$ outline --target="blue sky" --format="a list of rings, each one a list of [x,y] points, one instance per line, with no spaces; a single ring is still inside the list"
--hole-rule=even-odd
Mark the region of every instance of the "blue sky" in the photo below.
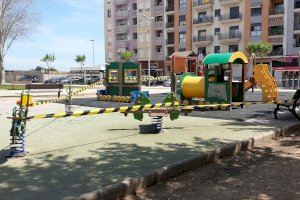
[[[105,57],[104,50],[104,22],[103,5],[104,0],[39,0],[35,7],[36,11],[39,13],[40,19],[39,25],[35,33],[28,38],[16,41],[8,52],[5,58],[5,63],[6,69],[14,69],[25,70],[34,68],[37,66],[45,66],[45,64],[39,60],[47,53],[54,53],[56,57],[56,61],[54,62],[53,66],[62,71],[69,71],[69,67],[78,67],[74,60],[77,54],[85,54],[87,58],[86,66],[92,66],[93,61],[92,56],[92,44],[91,39],[95,39],[95,61],[96,65],[100,64],[104,64]]]

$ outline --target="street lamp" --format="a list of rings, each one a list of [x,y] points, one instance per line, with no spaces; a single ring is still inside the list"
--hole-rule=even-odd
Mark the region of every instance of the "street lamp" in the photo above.
[[[145,18],[147,27],[148,27],[149,37],[149,41],[148,56],[148,78],[149,76],[148,86],[150,86],[150,71],[151,59],[152,43],[152,39],[151,28],[152,22],[151,20],[156,18],[154,17],[148,17],[145,15],[141,16],[144,18]]]
[[[95,62],[94,49],[94,40],[92,38],[91,42],[92,42],[93,56],[93,66],[95,69]]]

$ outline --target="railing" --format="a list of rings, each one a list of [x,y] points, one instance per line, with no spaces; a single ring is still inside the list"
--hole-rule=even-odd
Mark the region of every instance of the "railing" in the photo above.
[[[261,7],[262,3],[262,0],[251,0],[251,6],[250,4],[251,8],[257,7]]]
[[[155,28],[163,28],[163,21],[158,21],[156,22],[155,23]]]
[[[119,33],[127,32],[128,28],[127,26],[116,26],[116,32]]]
[[[203,17],[196,19],[193,20],[193,24],[197,24],[204,23],[213,22],[213,17],[208,16],[204,16],[206,17]]]
[[[284,31],[283,29],[270,29],[269,32],[269,36],[282,35],[283,35]]]
[[[132,29],[134,33],[135,32],[137,31],[137,25],[132,25]]]
[[[137,10],[132,10],[132,16],[136,16],[137,14]]]
[[[213,36],[197,36],[199,37],[195,36],[193,38],[193,42],[200,42],[213,41]]]
[[[116,18],[123,18],[128,17],[128,12],[121,11],[123,12],[116,12]]]
[[[294,30],[300,30],[300,24],[294,24]]]
[[[293,43],[293,47],[300,47],[300,43],[295,43],[294,45]]]
[[[234,32],[236,33],[223,34],[219,34],[219,40],[230,39],[241,39],[241,33],[238,33]]]
[[[282,7],[274,9],[270,9],[270,15],[273,15],[284,14],[284,8]]]
[[[157,5],[159,6],[155,6],[155,11],[158,13],[162,13],[163,11],[163,6],[161,5]]]
[[[193,6],[200,6],[209,4],[213,4],[215,2],[212,0],[194,0],[193,2]]]
[[[127,0],[116,0],[115,4],[117,5],[120,4],[127,3]]]
[[[174,22],[167,22],[166,24],[166,28],[173,28],[174,26]]]
[[[277,49],[273,49],[273,51],[268,55],[272,56],[283,55],[284,50],[282,49],[284,48],[279,48]]]
[[[166,43],[168,45],[174,44],[174,40],[172,39],[168,39]]]
[[[174,6],[167,6],[166,8],[166,12],[169,12],[174,11]]]
[[[231,20],[236,19],[242,19],[242,14],[241,13],[237,14],[223,15],[219,16],[219,21]]]

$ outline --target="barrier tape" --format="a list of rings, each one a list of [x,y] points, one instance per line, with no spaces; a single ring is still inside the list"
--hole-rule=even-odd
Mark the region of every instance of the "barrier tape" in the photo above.
[[[177,103],[156,103],[158,104],[153,104],[139,105],[129,106],[114,108],[103,108],[88,110],[69,112],[62,112],[51,114],[46,114],[31,116],[30,116],[25,119],[36,119],[55,118],[74,117],[79,117],[87,115],[94,115],[111,113],[118,112],[122,113],[139,111],[140,110],[145,110],[154,108],[171,107],[179,106],[179,104]],[[22,119],[20,118],[14,118],[10,117],[10,118],[15,119]]]
[[[265,103],[261,102],[240,102],[229,104],[215,104],[201,105],[197,105],[183,106],[176,102],[177,103],[159,103],[155,104],[139,105],[129,106],[114,108],[101,108],[97,109],[80,111],[68,112],[62,112],[51,114],[45,114],[32,116],[25,118],[28,119],[35,119],[54,118],[75,117],[79,117],[87,115],[94,115],[110,113],[117,112],[124,113],[129,112],[133,112],[141,110],[145,110],[154,108],[171,107],[175,107],[179,109],[180,110],[188,109],[193,110],[206,110],[210,109],[217,110],[225,110],[230,107],[235,106],[249,105],[262,104],[272,104],[280,102],[281,103],[290,103],[294,101],[292,100],[287,100],[285,101],[269,102]],[[8,118],[15,119],[21,119],[19,118],[14,118],[10,117]]]
[[[99,95],[98,93],[97,97],[99,101],[106,101],[119,102],[130,103],[131,101],[131,97],[129,96],[125,96],[109,95]]]
[[[72,92],[70,96],[74,96],[86,90],[96,86],[97,85],[99,85],[103,83],[103,80],[102,80],[100,81],[99,81],[85,87],[81,88],[80,89],[73,92]],[[65,101],[66,99],[66,98],[64,99],[58,99],[48,100],[44,100],[38,101],[33,103],[33,106],[36,106],[50,103],[54,103],[62,101]]]

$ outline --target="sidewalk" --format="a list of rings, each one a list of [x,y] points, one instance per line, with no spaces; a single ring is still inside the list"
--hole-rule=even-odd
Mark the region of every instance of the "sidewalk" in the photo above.
[[[77,197],[83,194],[123,180],[127,178],[138,177],[145,173],[192,156],[200,152],[207,151],[231,143],[271,132],[276,128],[297,122],[290,114],[281,114],[282,121],[260,117],[247,119],[243,121],[216,119],[210,119],[198,117],[186,117],[182,116],[174,122],[164,117],[165,134],[139,134],[139,127],[145,128],[151,122],[147,116],[142,123],[134,120],[132,114],[126,117],[118,113],[103,115],[89,116],[78,118],[48,119],[29,121],[26,140],[26,146],[29,153],[26,157],[17,159],[4,160],[3,156],[6,151],[1,151],[0,169],[1,173],[0,180],[0,196],[6,199],[65,199],[69,197]],[[10,121],[0,115],[0,124],[1,128],[0,141],[1,150],[9,144]],[[64,110],[63,104],[48,104],[33,108],[30,114],[46,113],[50,113]],[[81,106],[80,110],[90,108]]]

